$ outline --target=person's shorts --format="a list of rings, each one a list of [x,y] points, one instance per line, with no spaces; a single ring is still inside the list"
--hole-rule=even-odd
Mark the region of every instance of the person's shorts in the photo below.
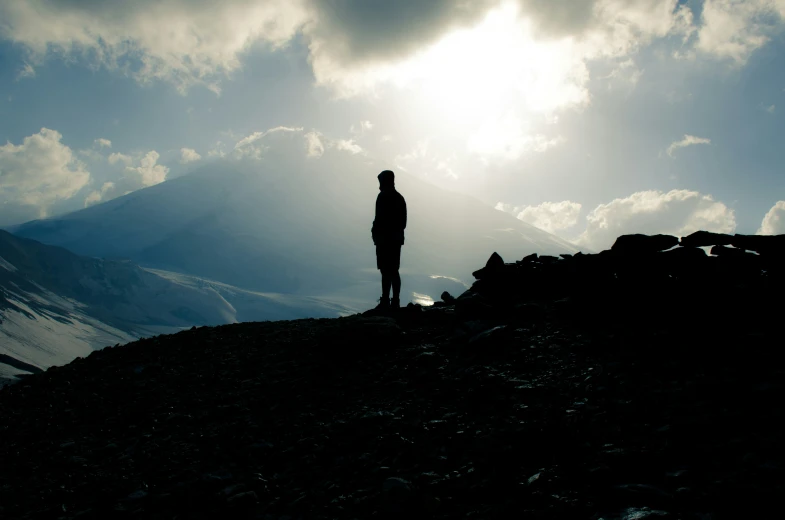
[[[383,271],[398,271],[400,266],[401,245],[396,245],[376,245],[377,269]]]

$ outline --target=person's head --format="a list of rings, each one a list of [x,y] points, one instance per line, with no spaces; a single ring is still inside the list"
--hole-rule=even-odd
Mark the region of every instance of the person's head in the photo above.
[[[380,184],[380,190],[388,189],[390,188],[394,188],[394,175],[393,171],[389,170],[384,170],[378,175],[378,179]]]

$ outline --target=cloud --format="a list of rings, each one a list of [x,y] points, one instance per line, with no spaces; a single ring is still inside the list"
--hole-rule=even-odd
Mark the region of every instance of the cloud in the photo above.
[[[362,147],[357,144],[353,139],[340,139],[335,142],[335,147],[340,150],[346,151],[354,155],[363,152]]]
[[[316,20],[306,31],[311,40],[311,55],[314,73],[318,83],[337,86],[341,90],[350,92],[367,87],[390,72],[384,70],[385,66],[428,54],[422,49],[439,48],[445,35],[471,29],[482,23],[490,11],[500,7],[504,18],[522,28],[530,41],[537,41],[540,45],[531,45],[522,53],[515,49],[517,55],[533,58],[519,61],[534,63],[553,53],[554,47],[545,42],[566,42],[576,63],[598,57],[618,57],[634,52],[653,38],[666,36],[673,33],[686,34],[692,30],[692,11],[675,0],[658,1],[646,0],[589,0],[578,2],[571,0],[540,0],[456,2],[449,0],[387,2],[383,0],[352,0],[339,3],[316,2]],[[520,46],[504,34],[490,54],[483,53],[487,58]],[[471,61],[464,69],[470,71],[479,68]],[[532,57],[533,52],[545,51],[542,56]],[[463,58],[473,59],[472,52],[467,52]],[[362,70],[378,77],[370,79]]]
[[[785,15],[785,2],[778,0],[705,0],[702,11],[702,24],[698,30],[697,49],[721,59],[729,59],[740,65],[745,63],[753,52],[764,45],[776,34],[782,30],[782,22]]]
[[[169,171],[169,167],[157,163],[160,156],[157,151],[152,150],[143,154],[137,153],[130,155],[114,152],[107,158],[110,165],[122,166],[122,170],[116,168],[111,179],[103,183],[100,189],[95,189],[86,195],[84,202],[84,207],[107,201],[140,189],[158,184],[165,181]]]
[[[137,177],[140,187],[148,187],[163,182],[168,174],[169,168],[165,166],[156,163],[160,156],[154,149],[143,156],[139,161],[139,166],[134,167],[128,166],[125,168],[126,176],[131,175],[131,178]]]
[[[510,213],[519,219],[541,229],[551,233],[559,235],[564,230],[571,228],[577,224],[582,205],[568,200],[559,202],[544,202],[536,206],[514,206],[500,202],[496,205],[496,209]]]
[[[368,120],[362,120],[358,125],[352,124],[350,127],[350,133],[357,135],[362,135],[371,130],[375,126]]]
[[[319,133],[315,131],[312,131],[305,134],[305,136],[307,143],[307,157],[321,157],[325,151],[325,147],[322,142],[321,137]]]
[[[620,62],[608,75],[603,78],[608,80],[608,88],[609,90],[617,86],[634,87],[638,84],[644,72],[640,69],[638,67],[633,59],[627,59]]]
[[[703,138],[685,134],[682,140],[671,143],[667,149],[667,154],[672,157],[674,152],[678,149],[693,145],[700,144],[710,144],[711,140],[707,138]]]
[[[225,145],[222,141],[217,141],[213,147],[208,152],[208,157],[214,158],[218,157],[219,158],[226,156]]]
[[[766,107],[765,108],[765,109],[768,113],[773,114],[775,113],[776,108],[777,107],[773,104]]]
[[[52,56],[83,61],[127,74],[142,83],[158,80],[169,82],[182,92],[198,84],[218,92],[222,80],[241,67],[241,56],[259,41],[274,49],[281,48],[300,34],[305,39],[317,83],[348,93],[371,88],[380,78],[376,69],[407,60],[438,42],[450,32],[476,26],[500,0],[457,1],[453,0],[344,0],[336,3],[317,0],[226,0],[217,3],[210,0],[138,0],[134,2],[108,2],[97,0],[18,0],[0,3],[0,36],[27,48],[31,62],[38,63]],[[691,10],[675,0],[585,0],[510,0],[507,4],[514,6],[533,37],[543,42],[561,40],[574,42],[578,60],[600,56],[620,56],[634,52],[653,38],[687,33],[693,28]]]
[[[46,217],[49,208],[57,201],[71,198],[90,181],[90,173],[69,147],[61,143],[62,135],[54,129],[42,128],[40,132],[24,138],[21,144],[15,145],[10,142],[0,147],[0,200],[4,206],[29,206],[30,210],[34,209],[37,217]]]
[[[772,235],[781,234],[785,234],[785,201],[778,201],[766,214],[763,219],[760,228],[757,232],[759,234]]]
[[[559,136],[549,138],[543,134],[535,133],[530,133],[529,125],[525,123],[518,117],[511,112],[502,118],[495,120],[486,120],[469,138],[467,144],[468,151],[489,158],[505,161],[515,161],[528,152],[543,152],[563,142],[563,138]]]
[[[181,148],[181,154],[180,163],[185,164],[198,161],[201,159],[201,155],[198,154],[194,149],[186,148]]]
[[[112,142],[108,139],[103,138],[99,138],[94,140],[94,145],[99,147],[100,148],[111,148],[112,144]]]
[[[102,186],[100,190],[95,190],[89,193],[85,199],[84,207],[87,207],[93,205],[106,199],[108,195],[113,194],[116,187],[115,183],[111,182],[105,182]]]
[[[661,233],[683,236],[698,230],[703,230],[722,233],[732,233],[736,227],[734,211],[721,202],[714,200],[711,196],[688,190],[673,190],[666,193],[658,191],[645,191],[637,192],[625,198],[618,198],[606,204],[600,204],[587,215],[587,228],[575,243],[597,250],[608,249],[619,235],[636,233],[653,234]]]
[[[332,139],[317,131],[313,130],[307,132],[301,127],[288,127],[280,126],[264,131],[257,131],[241,139],[235,144],[232,156],[237,159],[246,158],[260,160],[270,156],[276,155],[280,156],[290,154],[297,155],[298,150],[304,152],[303,156],[309,158],[320,158],[329,148],[354,154],[364,153],[364,149],[352,139]],[[292,151],[292,143],[297,149]]]
[[[275,150],[276,144],[291,137],[293,135],[302,135],[303,127],[290,127],[280,126],[262,132],[258,131],[251,134],[239,140],[234,147],[234,155],[237,157],[247,157],[255,159],[260,159],[269,152]]]
[[[108,158],[108,162],[113,165],[119,162],[123,162],[126,166],[130,166],[133,161],[132,157],[124,154],[115,152],[115,153],[110,154]]]
[[[24,67],[19,71],[16,77],[17,80],[28,78],[33,78],[36,76],[36,72],[33,66],[29,63],[25,63]]]
[[[217,3],[211,0],[139,0],[132,2],[107,2],[100,0],[15,0],[0,3],[0,36],[25,46],[32,60],[39,62],[52,55],[84,60],[93,64],[126,73],[141,83],[160,80],[172,83],[182,92],[195,85],[203,85],[218,92],[220,80],[240,67],[240,55],[255,42],[264,42],[275,48],[284,45],[309,18],[306,2],[298,0],[229,0]]]

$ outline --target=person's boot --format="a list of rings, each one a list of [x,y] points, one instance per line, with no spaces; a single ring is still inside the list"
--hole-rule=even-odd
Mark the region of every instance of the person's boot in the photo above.
[[[398,297],[394,297],[391,299],[390,306],[393,309],[399,309],[400,307],[400,300]]]
[[[379,304],[374,308],[377,310],[386,310],[390,308],[390,300],[389,298],[381,297],[379,301]]]

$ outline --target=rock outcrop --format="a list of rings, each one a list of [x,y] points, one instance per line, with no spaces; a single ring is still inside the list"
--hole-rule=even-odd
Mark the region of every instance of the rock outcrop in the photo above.
[[[785,423],[781,402],[785,379],[780,325],[782,305],[769,297],[782,294],[783,282],[777,248],[752,240],[758,255],[717,243],[717,257],[690,245],[655,251],[673,241],[632,239],[638,249],[558,257],[530,256],[509,264],[493,255],[470,290],[428,308],[412,305],[391,313],[370,312],[345,318],[252,323],[200,328],[97,351],[67,365],[36,374],[0,391],[0,516],[4,518],[464,518],[650,518],[711,519],[765,517],[777,512],[785,489]]]

